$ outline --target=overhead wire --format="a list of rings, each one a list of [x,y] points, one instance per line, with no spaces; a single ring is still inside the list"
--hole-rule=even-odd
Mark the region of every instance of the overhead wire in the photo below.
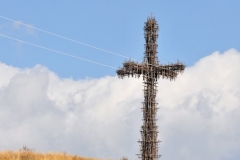
[[[118,68],[108,65],[94,61],[87,59],[76,56],[63,52],[52,49],[42,46],[35,44],[19,39],[9,36],[5,35],[0,33],[0,36],[10,39],[21,42],[27,44],[40,48],[50,51],[60,54],[74,58],[78,59],[92,63],[100,65],[114,69],[118,69]],[[159,67],[165,69],[163,70],[167,70],[172,71],[169,69],[165,68],[161,66],[157,66]],[[145,77],[147,77],[146,75]]]
[[[99,65],[100,65],[114,69],[118,69],[117,68],[112,66],[101,63],[87,59],[76,56],[63,52],[52,49],[45,47],[35,44],[25,41],[15,38],[8,36],[5,35],[0,33],[0,36],[10,39],[24,43],[40,48],[50,51],[60,54],[74,58],[85,61]]]
[[[130,58],[137,61],[137,60],[130,57],[119,54],[108,50],[97,47],[96,47],[92,45],[87,44],[73,39],[65,37],[66,36],[62,36],[58,34],[48,31],[35,27],[32,26],[21,22],[19,21],[14,20],[0,15],[0,18],[2,18],[6,20],[11,21],[15,23],[20,24],[33,29],[49,34],[57,37],[60,38],[73,42],[79,44],[89,47],[102,51],[108,53],[112,54],[116,56],[118,56],[124,58]]]
[[[0,18],[16,23],[33,29],[49,34],[54,36],[60,38],[73,42],[79,44],[89,47],[102,51],[108,53],[124,58],[131,59],[136,61],[140,61],[138,60],[133,58],[120,54],[104,49],[91,45],[75,40],[74,39],[63,36],[60,35],[43,29],[37,28],[39,27],[34,27],[28,24],[15,20],[12,19],[7,17],[3,16],[0,15]],[[162,56],[158,55],[166,61],[169,62],[169,60],[168,60]]]

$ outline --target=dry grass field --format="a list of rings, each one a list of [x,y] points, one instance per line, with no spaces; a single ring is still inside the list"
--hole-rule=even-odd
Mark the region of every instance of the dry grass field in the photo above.
[[[44,154],[35,152],[36,151],[31,150],[26,147],[22,147],[24,148],[18,151],[6,151],[0,152],[0,160],[98,160],[95,158],[88,158],[76,156],[77,155],[72,156],[65,153],[48,153]]]

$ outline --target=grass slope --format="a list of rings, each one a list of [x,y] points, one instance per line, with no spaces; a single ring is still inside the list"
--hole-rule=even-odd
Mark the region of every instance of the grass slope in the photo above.
[[[36,151],[31,150],[26,147],[22,147],[24,148],[18,151],[6,151],[0,152],[0,160],[98,160],[95,158],[88,158],[76,156],[77,155],[72,156],[65,153],[49,153],[45,154],[34,152]]]

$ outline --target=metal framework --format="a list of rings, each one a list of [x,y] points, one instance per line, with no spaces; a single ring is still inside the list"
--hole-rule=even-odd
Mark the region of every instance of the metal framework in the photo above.
[[[156,120],[157,106],[156,98],[157,88],[157,80],[162,77],[163,78],[167,78],[174,81],[178,74],[178,73],[183,72],[185,68],[184,64],[180,62],[173,64],[163,65],[159,64],[157,53],[157,45],[156,41],[158,37],[158,24],[153,16],[149,17],[145,23],[144,29],[145,41],[146,39],[144,58],[142,63],[138,63],[130,60],[123,63],[123,67],[116,71],[119,78],[122,78],[132,76],[138,77],[143,76],[144,92],[144,100],[142,109],[143,115],[143,124],[140,131],[141,133],[141,140],[139,141],[140,145],[140,149],[141,153],[138,155],[140,159],[145,160],[155,160],[160,158],[160,155],[158,155],[158,143],[160,142],[157,138],[158,132],[158,128],[156,123],[157,119]]]

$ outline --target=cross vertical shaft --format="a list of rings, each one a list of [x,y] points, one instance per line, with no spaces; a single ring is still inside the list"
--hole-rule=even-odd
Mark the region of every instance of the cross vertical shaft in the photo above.
[[[156,55],[157,53],[157,46],[156,42],[158,35],[157,30],[158,32],[158,26],[154,18],[149,18],[147,22],[145,23],[144,32],[145,39],[146,43],[145,46],[145,50],[144,63],[148,64],[148,68],[146,71],[144,81],[144,99],[142,111],[143,111],[143,124],[140,131],[142,139],[143,140],[139,141],[141,147],[141,151],[142,153],[138,156],[143,160],[151,160],[159,158],[158,151],[158,145],[159,141],[157,140],[157,136],[158,130],[157,132],[156,117],[157,105],[156,100],[157,84],[157,80],[155,76],[154,67],[158,65],[158,60]]]
[[[160,77],[164,78],[168,78],[173,81],[177,77],[178,73],[183,72],[185,68],[185,65],[179,62],[173,64],[163,65],[159,65],[157,54],[157,45],[156,41],[158,37],[158,26],[155,18],[151,16],[145,24],[144,29],[145,42],[146,42],[145,46],[145,50],[143,62],[141,64],[131,61],[127,61],[123,63],[123,67],[117,70],[117,75],[121,78],[128,76],[135,76],[139,78],[142,74],[143,77],[144,89],[143,88],[144,94],[144,100],[142,109],[143,115],[143,124],[140,131],[141,133],[141,140],[139,141],[141,149],[140,149],[142,153],[138,154],[140,159],[145,160],[155,160],[161,157],[158,154],[158,144],[159,142],[157,138],[158,132],[158,128],[156,122],[157,104],[156,100],[157,86],[157,81]]]

